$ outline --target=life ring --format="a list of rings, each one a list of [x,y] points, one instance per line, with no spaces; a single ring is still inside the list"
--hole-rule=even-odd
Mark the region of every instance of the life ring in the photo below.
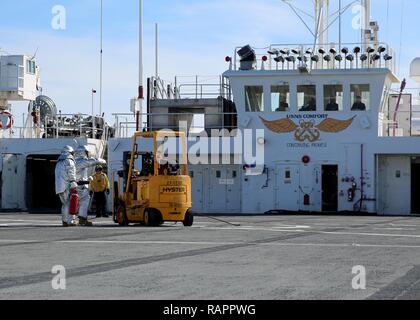
[[[7,117],[8,119],[6,129],[11,129],[14,123],[14,121],[13,117],[11,113],[7,111],[5,111],[0,113],[0,129],[3,129],[3,121],[4,117]]]

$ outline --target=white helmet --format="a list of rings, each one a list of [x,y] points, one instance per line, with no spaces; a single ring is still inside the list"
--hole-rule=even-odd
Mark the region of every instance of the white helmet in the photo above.
[[[88,146],[80,145],[76,150],[76,156],[79,157],[84,157],[88,155],[89,151],[90,150],[86,147]]]
[[[70,146],[65,146],[62,151],[63,154],[74,154],[74,149]]]

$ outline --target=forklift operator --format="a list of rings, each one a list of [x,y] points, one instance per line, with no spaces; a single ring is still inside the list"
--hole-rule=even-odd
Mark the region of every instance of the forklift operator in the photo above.
[[[140,173],[140,176],[149,176],[154,174],[154,158],[153,153],[146,153],[142,155],[142,169]]]
[[[169,164],[169,162],[167,162],[167,163],[160,166],[159,171],[159,175],[162,175],[177,176],[181,173],[178,171],[180,170],[180,166],[177,164]]]

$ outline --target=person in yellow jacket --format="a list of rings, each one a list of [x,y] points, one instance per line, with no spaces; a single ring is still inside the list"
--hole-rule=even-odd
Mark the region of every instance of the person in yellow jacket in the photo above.
[[[90,189],[93,194],[93,198],[96,203],[96,217],[98,218],[102,217],[107,218],[109,217],[106,211],[106,197],[105,192],[108,196],[110,193],[110,185],[109,180],[107,176],[103,171],[103,167],[100,165],[96,167],[96,173],[94,174],[90,183]]]

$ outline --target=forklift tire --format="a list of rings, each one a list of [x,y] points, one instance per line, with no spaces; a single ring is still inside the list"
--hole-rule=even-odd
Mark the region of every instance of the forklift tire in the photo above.
[[[128,221],[125,208],[123,205],[119,205],[117,211],[117,218],[116,216],[117,221],[120,226],[127,226],[129,225],[129,221]]]
[[[146,226],[151,227],[156,227],[159,225],[160,219],[158,213],[154,210],[150,209],[146,209],[144,215],[144,222]]]
[[[194,215],[193,211],[189,210],[188,210],[185,216],[185,218],[183,222],[183,225],[186,227],[191,227],[193,225],[194,221]]]

